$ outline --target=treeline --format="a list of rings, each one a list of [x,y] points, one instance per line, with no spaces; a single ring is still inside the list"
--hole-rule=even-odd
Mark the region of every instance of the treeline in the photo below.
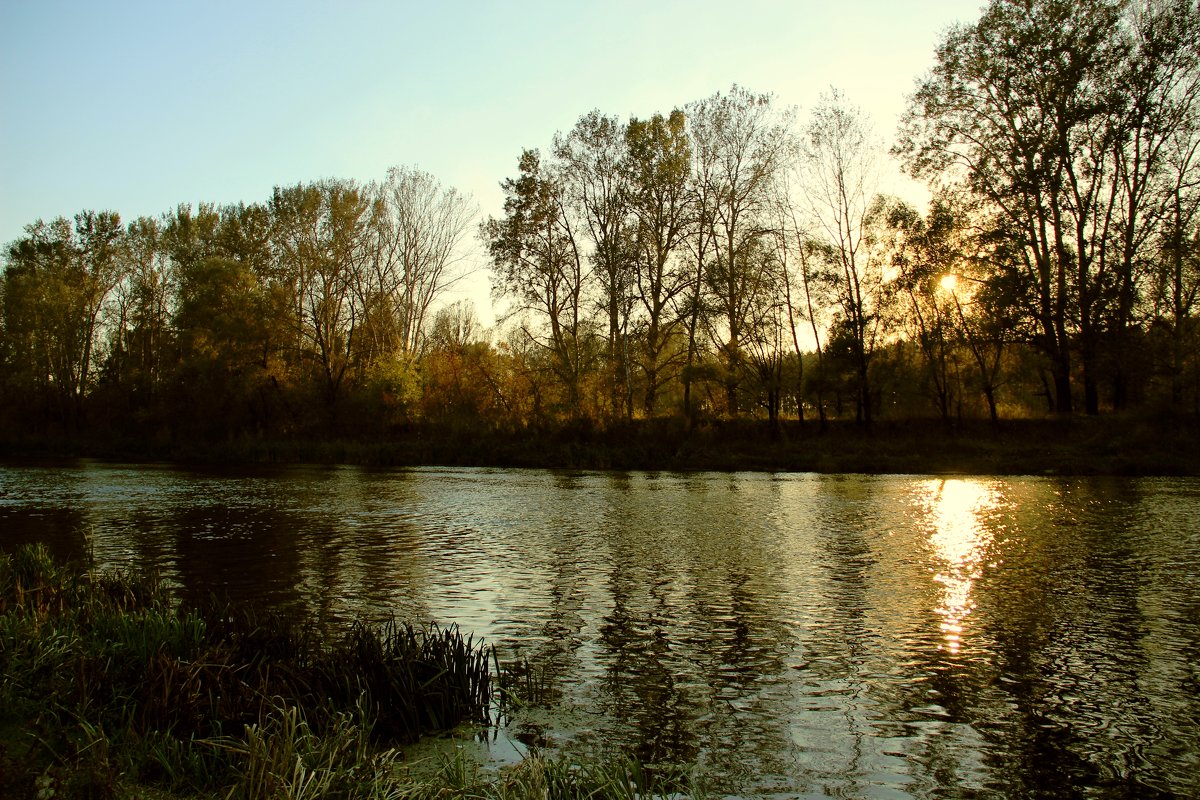
[[[994,2],[976,22],[945,33],[932,71],[918,82],[891,155],[931,187],[933,201],[923,210],[877,192],[886,152],[863,113],[831,90],[803,120],[770,97],[737,87],[663,114],[625,120],[593,110],[545,149],[522,152],[515,176],[504,181],[504,209],[478,226],[503,316],[496,330],[483,331],[469,303],[436,307],[453,278],[475,223],[470,201],[423,173],[399,168],[378,184],[332,181],[280,189],[264,204],[178,210],[123,226],[115,214],[84,212],[73,221],[36,222],[7,251],[0,336],[4,420],[10,431],[68,432],[94,428],[170,438],[300,434],[375,435],[420,422],[507,430],[668,416],[813,420],[936,416],[945,420],[1135,409],[1200,414],[1200,365],[1196,305],[1200,269],[1200,7],[1184,0]]]
[[[403,421],[420,390],[417,357],[430,338],[434,302],[460,274],[461,244],[470,234],[476,211],[469,199],[425,173],[396,167],[380,182],[327,181],[276,189],[268,201],[252,205],[181,207],[159,218],[141,218],[123,226],[117,213],[85,211],[70,221],[36,222],[9,249],[3,284],[3,401],[8,429],[44,435],[99,433],[184,439],[357,430],[362,419],[376,420],[363,431]]]

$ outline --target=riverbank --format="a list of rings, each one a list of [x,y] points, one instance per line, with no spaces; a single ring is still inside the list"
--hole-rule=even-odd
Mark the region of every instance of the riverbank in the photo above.
[[[154,580],[66,567],[53,561],[43,545],[0,553],[0,797],[75,798],[344,798],[626,798],[676,791],[684,774],[671,770],[651,771],[620,756],[588,762],[534,756],[500,774],[487,774],[460,756],[420,770],[405,762],[396,746],[464,723],[487,727],[494,702],[490,668],[495,653],[451,629],[356,625],[337,641],[327,642],[282,618],[229,607],[181,608]]]
[[[690,471],[779,471],[816,473],[1179,476],[1200,476],[1200,423],[1190,418],[1111,417],[1004,421],[998,427],[979,420],[949,424],[929,420],[881,421],[868,431],[852,423],[833,423],[823,432],[816,423],[785,422],[773,431],[764,421],[709,421],[689,430],[681,420],[631,421],[600,428],[588,424],[508,432],[467,426],[409,426],[382,440],[366,441],[339,438],[241,439],[218,442],[168,442],[112,440],[97,436],[66,440],[28,439],[3,443],[0,454],[13,459],[89,457],[118,460],[216,464],[327,463],[384,466],[463,466],[574,469]]]

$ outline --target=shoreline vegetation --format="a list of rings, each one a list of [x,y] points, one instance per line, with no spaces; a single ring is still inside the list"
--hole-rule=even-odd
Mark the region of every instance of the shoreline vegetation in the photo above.
[[[463,724],[484,728],[495,723],[490,712],[520,700],[520,682],[500,666],[493,649],[462,635],[456,627],[417,629],[393,622],[373,627],[359,622],[331,639],[284,619],[215,603],[201,609],[174,604],[165,586],[154,579],[55,563],[43,544],[0,554],[0,797],[73,798],[333,798],[382,800],[386,798],[623,798],[665,796],[686,787],[687,773],[676,767],[649,768],[616,753],[588,760],[532,754],[501,772],[488,772],[459,754],[430,765],[406,762],[398,746]]]
[[[683,420],[666,419],[624,422],[601,428],[587,422],[534,429],[506,430],[470,426],[410,425],[382,438],[231,438],[220,441],[159,442],[129,438],[15,439],[0,443],[0,456],[12,462],[82,458],[135,462],[170,462],[184,465],[353,464],[368,466],[450,466],[629,471],[743,471],[893,474],[1200,476],[1200,423],[1193,417],[1140,416],[1012,420],[993,425],[978,419],[949,424],[935,420],[879,421],[869,430],[855,424],[831,422],[823,432],[813,421],[802,426],[794,421],[772,425],[762,420],[711,421],[689,429]]]

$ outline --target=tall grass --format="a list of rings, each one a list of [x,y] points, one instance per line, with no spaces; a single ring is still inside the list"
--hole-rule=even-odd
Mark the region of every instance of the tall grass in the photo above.
[[[546,667],[537,665],[524,658],[519,660],[502,664],[497,660],[496,667],[498,707],[501,714],[516,711],[530,707],[543,707],[551,704],[558,698],[559,694]]]
[[[552,759],[535,753],[509,769],[496,773],[488,773],[459,753],[443,758],[437,769],[425,779],[413,781],[404,796],[413,800],[468,799],[489,800],[520,800],[553,798],[557,800],[647,800],[654,798],[704,797],[703,789],[686,770],[679,767],[648,768],[625,755],[585,759],[562,757]]]

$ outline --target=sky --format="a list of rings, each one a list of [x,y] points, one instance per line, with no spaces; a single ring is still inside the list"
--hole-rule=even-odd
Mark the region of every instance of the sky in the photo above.
[[[884,143],[890,142],[915,81],[930,69],[937,44],[948,26],[978,19],[982,0],[822,0],[662,0],[440,1],[208,1],[0,0],[0,245],[17,239],[27,224],[89,209],[118,211],[124,220],[160,215],[180,204],[265,202],[274,187],[329,178],[378,180],[394,165],[416,166],[475,198],[482,219],[502,213],[501,180],[514,174],[522,148],[543,148],[593,108],[624,118],[663,113],[736,85],[773,94],[779,106],[797,106],[799,122],[832,86],[868,113]],[[479,270],[459,289],[489,322],[487,275],[481,250],[472,257]],[[920,192],[894,172],[884,179],[889,192]]]

